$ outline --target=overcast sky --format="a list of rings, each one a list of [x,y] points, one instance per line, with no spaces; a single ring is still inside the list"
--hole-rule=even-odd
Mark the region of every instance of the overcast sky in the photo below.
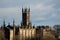
[[[5,19],[7,25],[10,21],[11,25],[12,25],[12,22],[14,18],[15,20],[16,25],[20,25],[22,18],[22,13],[21,10],[22,12],[22,7],[30,7],[30,13],[31,17],[30,15],[30,20],[32,24],[33,25],[37,25],[35,26],[40,25],[49,25],[54,26],[52,25],[60,24],[60,0],[0,0],[0,26],[3,25],[3,19]]]

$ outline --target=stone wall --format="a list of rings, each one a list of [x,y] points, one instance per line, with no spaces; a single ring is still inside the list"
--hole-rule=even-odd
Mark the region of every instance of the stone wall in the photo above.
[[[36,29],[23,29],[19,28],[19,30],[20,40],[26,40],[30,39],[35,38],[36,33]]]
[[[10,30],[10,40],[13,40],[13,30]]]

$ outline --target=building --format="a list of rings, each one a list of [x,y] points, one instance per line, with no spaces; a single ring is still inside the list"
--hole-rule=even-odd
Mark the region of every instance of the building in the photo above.
[[[35,37],[36,33],[36,29],[32,27],[31,23],[30,22],[30,8],[27,8],[23,9],[22,7],[22,20],[21,27],[19,27],[19,30],[20,40],[30,40]]]
[[[54,28],[55,33],[55,37],[58,39],[60,39],[60,25],[55,25]]]
[[[3,21],[3,25],[5,36],[6,39],[9,40],[34,40],[36,35],[36,28],[35,28],[31,25],[30,18],[30,8],[22,8],[22,19],[21,26],[17,26],[15,25],[15,21],[13,19],[13,26],[11,26],[9,22],[8,26],[5,25],[5,20]]]
[[[17,26],[16,27],[15,22],[13,18],[13,25],[9,25],[11,24],[9,22],[7,26],[6,27],[5,20],[3,22],[3,26],[1,28],[3,31],[5,39],[3,40],[42,40],[42,38],[46,35],[50,33],[51,27],[47,26],[38,26],[36,27],[31,25],[30,18],[30,8],[22,8],[22,21],[20,26]],[[2,38],[3,38],[3,37],[2,36]]]

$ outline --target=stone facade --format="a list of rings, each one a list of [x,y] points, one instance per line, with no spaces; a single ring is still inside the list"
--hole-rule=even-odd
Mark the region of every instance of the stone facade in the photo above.
[[[26,40],[30,39],[35,38],[36,33],[36,29],[35,28],[29,29],[26,28],[24,29],[19,28],[19,30],[20,40]]]
[[[13,40],[13,30],[10,30],[10,40]]]

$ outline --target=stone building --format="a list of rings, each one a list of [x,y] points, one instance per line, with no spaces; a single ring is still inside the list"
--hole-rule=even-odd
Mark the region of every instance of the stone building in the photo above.
[[[34,38],[36,34],[36,29],[32,27],[31,23],[30,22],[30,8],[27,8],[23,9],[22,7],[22,20],[21,27],[19,27],[19,30],[20,40],[32,40],[32,38]]]
[[[54,28],[55,33],[55,37],[60,40],[60,25],[55,25]]]
[[[22,21],[20,26],[16,26],[15,23],[14,19],[13,21],[13,25],[11,27],[10,22],[6,27],[5,23],[5,19],[3,22],[3,26],[4,27],[0,28],[4,30],[4,34],[6,34],[4,36],[6,40],[42,40],[42,37],[48,33],[50,32],[51,28],[48,26],[44,27],[46,26],[38,26],[36,27],[31,25],[30,18],[30,8],[22,8]]]
[[[8,26],[5,25],[5,21],[4,19],[3,25],[4,29],[5,37],[7,40],[34,40],[36,35],[36,28],[35,28],[31,25],[30,18],[30,8],[22,8],[22,19],[21,26],[17,26],[15,25],[15,21],[13,19],[13,26],[11,26],[9,22]]]

